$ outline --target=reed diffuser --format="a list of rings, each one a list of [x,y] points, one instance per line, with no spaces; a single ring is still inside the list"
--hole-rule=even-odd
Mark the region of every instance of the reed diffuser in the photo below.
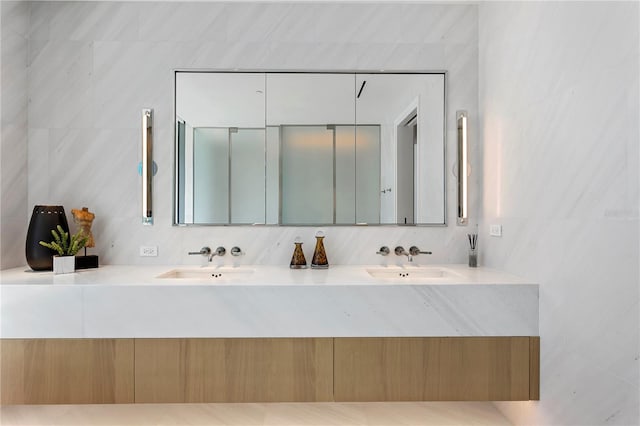
[[[477,267],[477,239],[478,235],[479,234],[476,233],[472,234],[467,234],[469,242],[470,247],[469,249],[469,253],[468,266],[471,267]]]

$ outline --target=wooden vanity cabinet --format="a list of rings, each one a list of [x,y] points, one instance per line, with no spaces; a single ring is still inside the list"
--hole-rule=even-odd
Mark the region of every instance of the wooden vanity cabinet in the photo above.
[[[539,337],[389,337],[385,338],[236,338],[116,339],[0,339],[2,404],[167,403],[213,402],[358,401],[395,401],[446,400],[475,401],[539,399]]]

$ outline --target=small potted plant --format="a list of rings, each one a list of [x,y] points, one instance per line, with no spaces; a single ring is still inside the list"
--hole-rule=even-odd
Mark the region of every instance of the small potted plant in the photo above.
[[[69,238],[69,232],[65,232],[59,224],[56,230],[51,231],[54,240],[50,242],[40,241],[39,244],[52,250],[56,251],[58,255],[53,256],[53,268],[54,274],[60,274],[75,272],[75,256],[86,244],[89,238],[83,234],[82,230],[80,230]]]

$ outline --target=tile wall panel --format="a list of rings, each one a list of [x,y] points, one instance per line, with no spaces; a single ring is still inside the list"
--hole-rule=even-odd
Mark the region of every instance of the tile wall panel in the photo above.
[[[341,227],[327,229],[326,247],[331,264],[378,263],[381,258],[374,253],[382,245],[415,245],[435,253],[421,262],[464,262],[468,228],[455,227],[456,181],[451,171],[455,156],[455,109],[467,109],[474,119],[477,115],[477,7],[473,5],[384,4],[380,3],[295,3],[39,2],[30,4],[29,51],[29,162],[30,166],[28,204],[61,203],[68,209],[89,206],[96,214],[94,232],[101,261],[110,264],[197,263],[201,261],[185,254],[204,245],[240,246],[247,253],[240,262],[254,264],[288,264],[295,236],[302,236],[310,259],[316,228],[266,227],[249,228],[209,227],[172,227],[173,184],[172,70],[179,68],[244,69],[379,69],[444,70],[448,72],[447,220],[450,226],[433,228],[371,228]],[[155,226],[143,227],[140,220],[140,179],[137,174],[140,145],[140,109],[154,107],[156,140],[154,157],[159,169],[154,181]],[[158,258],[139,258],[139,245],[158,245]],[[61,162],[66,160],[74,163],[70,168]],[[229,255],[220,262],[232,263]]]
[[[24,244],[30,211],[27,205],[27,186],[28,182],[27,163],[27,104],[28,97],[27,72],[27,55],[29,6],[22,2],[2,2],[0,4],[0,49],[1,81],[0,110],[1,122],[0,145],[0,269],[14,267],[24,264]]]
[[[498,407],[516,424],[552,424],[575,425],[604,424],[639,424],[639,267],[639,142],[640,8],[637,2],[543,3],[499,2],[479,5],[479,76],[483,170],[483,188],[480,233],[481,262],[528,278],[540,283],[541,386],[539,403],[499,403]],[[489,224],[503,224],[503,238],[489,237]]]

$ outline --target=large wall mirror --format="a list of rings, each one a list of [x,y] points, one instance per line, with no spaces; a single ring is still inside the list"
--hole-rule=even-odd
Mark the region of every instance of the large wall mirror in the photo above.
[[[175,76],[175,224],[238,225],[274,224],[287,225],[353,225],[406,224],[445,225],[445,77],[443,73],[208,72],[176,71]]]

